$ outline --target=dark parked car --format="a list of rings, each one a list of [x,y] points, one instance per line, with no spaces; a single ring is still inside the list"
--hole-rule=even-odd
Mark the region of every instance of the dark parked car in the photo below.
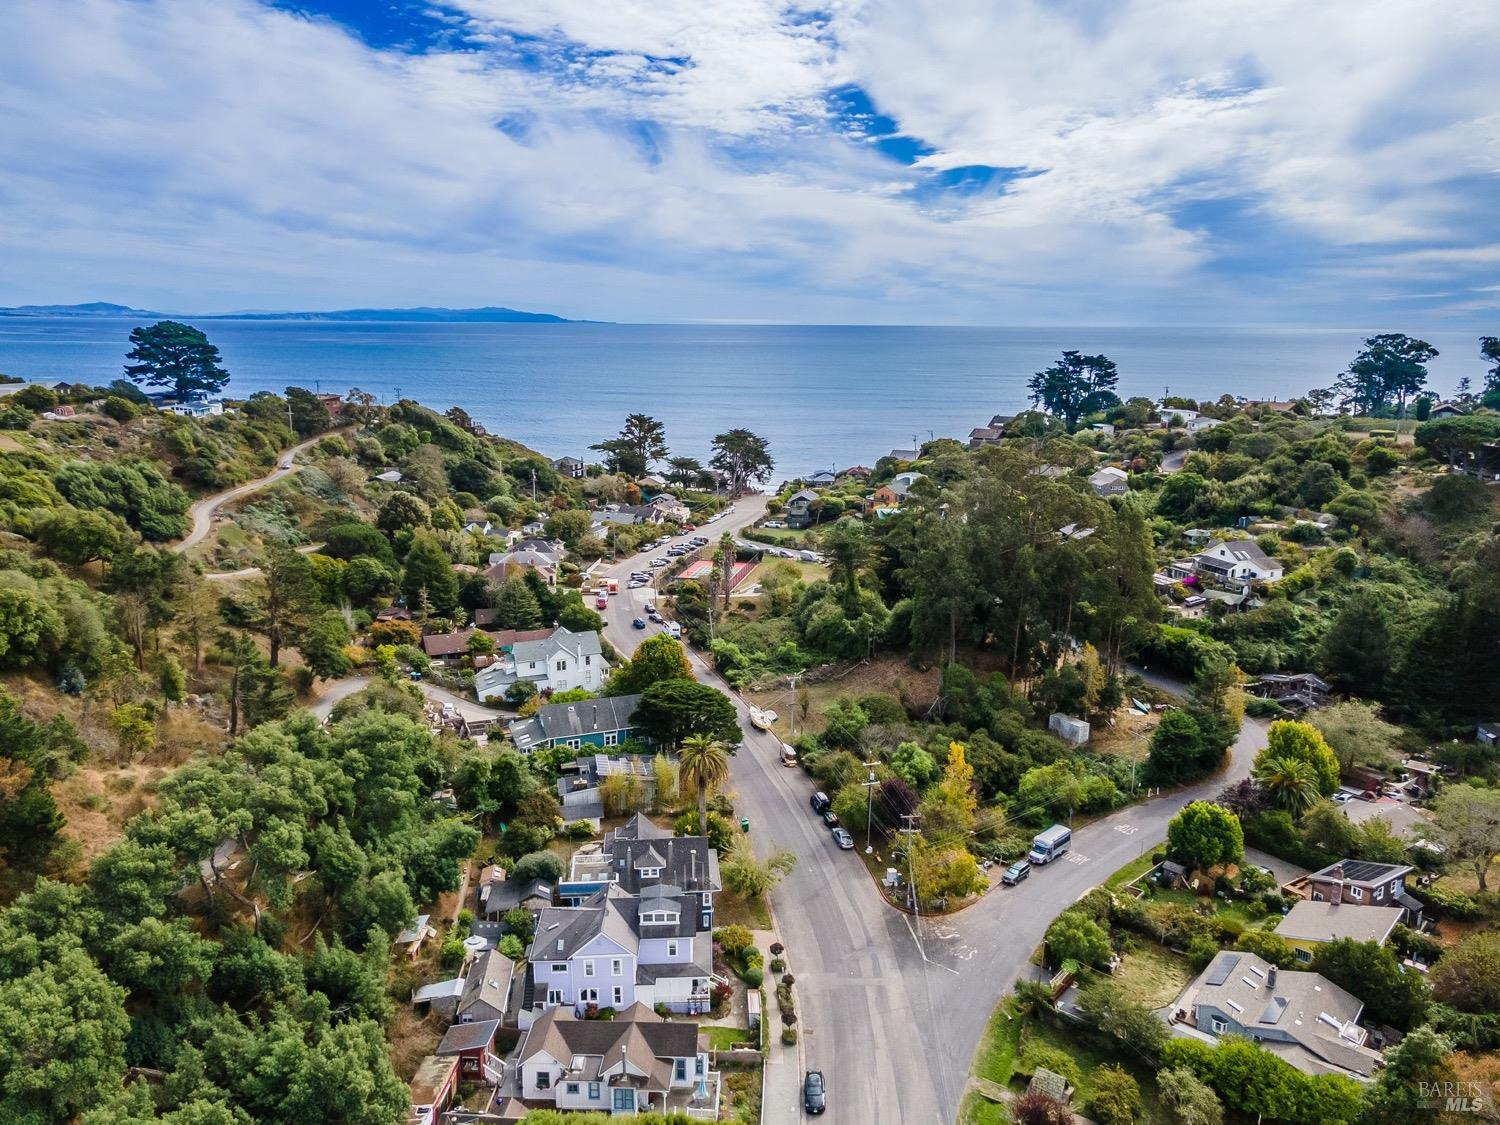
[[[830,808],[821,813],[821,818],[826,826],[830,828],[836,827],[839,823],[837,815]]]
[[[632,624],[635,629],[646,629],[646,620],[638,616],[634,618]]]
[[[826,1086],[822,1072],[814,1070],[808,1072],[805,1078],[803,1095],[805,1111],[810,1114],[822,1114],[826,1108]]]
[[[810,804],[815,813],[820,815],[830,808],[831,802],[827,794],[821,791],[818,791],[810,796]]]
[[[1031,867],[1027,861],[1018,861],[1011,864],[1002,876],[1002,882],[1007,885],[1015,885],[1029,876]]]
[[[853,839],[849,833],[844,829],[840,827],[835,827],[832,832],[832,835],[840,849],[845,850],[853,850],[855,846]]]

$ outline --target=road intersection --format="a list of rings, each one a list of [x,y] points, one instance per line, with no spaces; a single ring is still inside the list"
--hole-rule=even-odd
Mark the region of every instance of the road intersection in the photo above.
[[[961,913],[932,919],[912,917],[889,906],[852,853],[840,852],[807,803],[812,787],[801,771],[781,768],[779,739],[750,725],[747,705],[695,652],[690,657],[697,677],[731,694],[745,737],[732,765],[737,811],[751,820],[754,845],[761,855],[783,847],[797,854],[798,864],[772,895],[772,905],[800,999],[801,1059],[794,1071],[773,1046],[762,1119],[770,1125],[801,1119],[797,1093],[802,1069],[822,1069],[830,1086],[826,1121],[878,1125],[952,1125],[966,1085],[969,1063],[995,1004],[1023,974],[1052,917],[1164,837],[1168,820],[1183,806],[1245,776],[1266,735],[1263,724],[1246,721],[1224,773],[1199,785],[1133,805],[1076,829],[1071,854],[1015,888],[998,888]],[[605,612],[607,637],[626,656],[651,632],[630,624],[656,592],[624,588],[631,571],[648,569],[649,551],[602,568],[598,573],[620,578],[622,589]],[[715,541],[725,531],[737,532],[764,514],[765,496],[739,499],[730,515],[701,531]]]

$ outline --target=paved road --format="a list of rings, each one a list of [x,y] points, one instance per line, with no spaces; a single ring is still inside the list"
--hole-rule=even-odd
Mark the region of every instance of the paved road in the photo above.
[[[291,468],[282,468],[282,463],[294,458],[327,435],[323,434],[304,441],[277,455],[275,469],[267,475],[223,492],[206,497],[194,503],[188,511],[192,521],[192,528],[188,536],[171,546],[171,550],[182,553],[203,541],[212,531],[214,514],[225,503],[253,493],[274,482],[298,471],[295,465]]]
[[[467,718],[493,718],[504,713],[498,710],[465,698],[439,686],[425,681],[419,681],[418,686],[428,700],[440,705],[448,704],[453,706]],[[360,675],[333,682],[325,686],[321,695],[308,709],[319,720],[326,719],[338,702],[368,686],[371,681],[371,676]]]
[[[1166,824],[1181,806],[1247,774],[1255,752],[1265,744],[1265,727],[1247,721],[1225,774],[1187,791],[1143,802],[1077,830],[1071,854],[1016,888],[1000,888],[951,918],[914,919],[887,906],[855,855],[840,852],[807,805],[811,787],[803,772],[779,766],[779,740],[750,726],[746,704],[735,696],[745,739],[732,767],[739,811],[750,818],[757,851],[790,848],[799,863],[771,898],[800,998],[802,1036],[796,1066],[773,1050],[763,1118],[769,1125],[800,1120],[799,1075],[809,1067],[823,1070],[831,1091],[826,1121],[879,1125],[949,1125],[956,1117],[972,1055],[996,1002],[1024,972],[1051,919],[1071,902],[1165,837]],[[628,654],[648,632],[629,625],[649,596],[648,591],[624,591],[610,601],[606,631],[615,647]],[[763,498],[738,501],[734,514],[703,533],[713,535],[742,526],[762,510]],[[651,552],[612,565],[605,573],[623,577],[640,568]],[[700,679],[728,688],[695,654],[692,662]]]

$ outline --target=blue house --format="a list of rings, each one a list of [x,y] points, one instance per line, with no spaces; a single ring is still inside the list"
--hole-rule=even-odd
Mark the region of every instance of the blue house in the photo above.
[[[562,746],[577,750],[587,747],[612,748],[635,737],[629,719],[642,697],[638,694],[541,706],[532,718],[510,725],[510,737],[519,752],[524,754],[534,750]]]

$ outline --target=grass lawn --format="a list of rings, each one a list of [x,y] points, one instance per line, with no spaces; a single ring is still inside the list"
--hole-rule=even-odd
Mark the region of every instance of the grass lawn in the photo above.
[[[996,1008],[977,1049],[971,1068],[972,1073],[978,1077],[1003,1085],[1008,1083],[1012,1075],[1018,1054],[1021,1033],[1025,1020],[1016,1012],[1014,997],[1006,996]]]
[[[1144,945],[1127,954],[1114,976],[1115,982],[1125,996],[1150,1008],[1164,1007],[1176,998],[1194,975],[1185,957],[1171,950],[1156,945]]]
[[[1154,889],[1145,902],[1173,902],[1192,907],[1207,902],[1211,902],[1217,916],[1238,920],[1248,929],[1272,928],[1280,919],[1279,915],[1253,914],[1250,909],[1250,903],[1242,900],[1204,899],[1187,890],[1168,890]]]
[[[1093,1040],[1041,1019],[1030,1019],[1025,1022],[1022,1037],[1022,1050],[1027,1043],[1038,1041],[1054,1047],[1072,1057],[1078,1067],[1080,1078],[1071,1107],[1083,1114],[1088,1114],[1088,1103],[1092,1093],[1092,1076],[1098,1068],[1107,1065],[1121,1065],[1136,1079],[1141,1091],[1144,1114],[1143,1121],[1154,1124],[1166,1125],[1174,1119],[1160,1101],[1157,1093],[1154,1073],[1126,1051],[1100,1048]]]
[[[724,1026],[706,1026],[700,1029],[707,1038],[708,1043],[711,1048],[722,1051],[741,1046],[758,1047],[754,1034],[746,1029]]]
[[[781,567],[790,567],[796,570],[800,579],[809,584],[826,579],[830,573],[827,568],[819,564],[766,556],[752,570],[743,583],[743,588],[762,582],[769,573]]]
[[[772,930],[772,920],[769,907],[763,897],[749,900],[726,888],[715,897],[715,928],[736,924],[745,926],[753,930]]]
[[[1126,865],[1118,870],[1106,880],[1105,886],[1112,889],[1124,886],[1150,870],[1155,865],[1151,857],[1153,852],[1164,849],[1164,842],[1149,848],[1136,860]]]
[[[971,1091],[962,1102],[957,1119],[958,1125],[1007,1125],[1012,1120],[1007,1105],[990,1101],[977,1092]]]

